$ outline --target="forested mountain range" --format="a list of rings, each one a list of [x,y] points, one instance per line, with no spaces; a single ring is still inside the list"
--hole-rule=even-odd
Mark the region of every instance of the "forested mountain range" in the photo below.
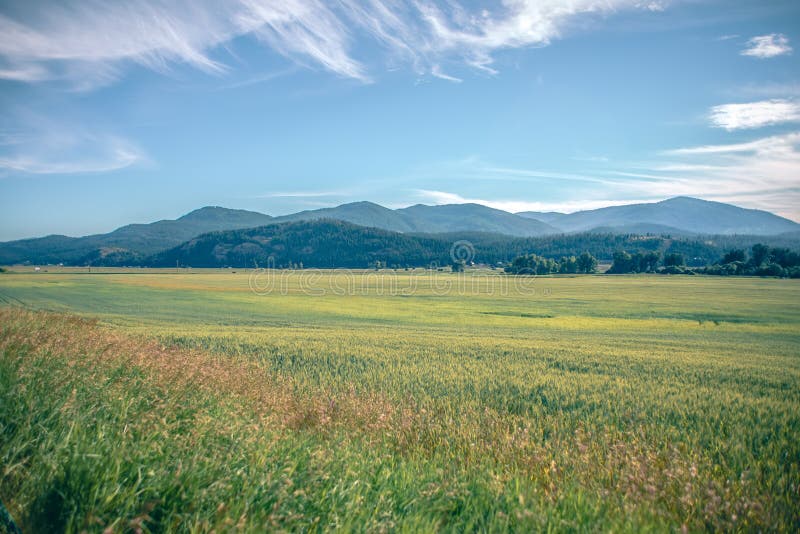
[[[393,210],[367,201],[275,217],[256,212],[218,207],[201,208],[176,219],[124,226],[110,233],[79,237],[57,235],[0,243],[0,264],[19,263],[89,265],[145,265],[174,248],[189,250],[185,245],[209,233],[256,228],[282,223],[329,221],[324,225],[274,227],[268,233],[290,239],[289,232],[302,232],[303,238],[315,243],[317,252],[323,249],[321,235],[333,239],[347,228],[357,243],[370,239],[389,240],[388,249],[342,249],[354,254],[353,259],[338,262],[363,266],[365,260],[385,250],[420,251],[419,257],[412,255],[401,261],[399,256],[388,253],[386,260],[410,265],[436,258],[447,261],[441,250],[445,243],[466,238],[481,246],[481,255],[475,260],[487,263],[509,260],[519,253],[536,252],[545,256],[574,255],[588,249],[600,259],[610,258],[615,249],[625,244],[644,250],[651,246],[683,247],[682,253],[700,263],[722,254],[725,246],[749,246],[768,237],[773,246],[790,246],[800,240],[800,225],[771,213],[685,197],[679,197],[658,203],[611,207],[568,214],[551,212],[514,214],[476,204],[460,204],[431,206],[419,205]],[[218,255],[222,263],[237,264],[237,251]],[[338,221],[362,228],[330,227],[330,221]],[[298,263],[302,254],[293,252],[284,260]],[[235,233],[223,239],[249,239],[246,233]],[[327,260],[313,255],[312,264],[326,264]],[[384,231],[366,236],[367,229]],[[318,236],[312,235],[314,231],[327,232]]]
[[[522,238],[481,232],[470,232],[439,234],[408,234],[358,226],[346,222],[329,219],[274,224],[257,228],[209,233],[193,239],[181,245],[142,260],[141,265],[157,267],[187,266],[194,267],[266,267],[366,268],[378,265],[395,268],[445,266],[452,264],[452,247],[461,241],[469,250],[467,259],[475,263],[493,266],[509,262],[521,254],[535,253],[541,256],[555,259],[589,253],[603,261],[610,261],[617,250],[624,250],[634,253],[658,252],[662,254],[682,254],[690,265],[699,266],[710,264],[720,259],[729,249],[750,247],[759,241],[774,246],[800,248],[800,239],[792,237],[736,236],[677,237],[603,234],[589,233]]]

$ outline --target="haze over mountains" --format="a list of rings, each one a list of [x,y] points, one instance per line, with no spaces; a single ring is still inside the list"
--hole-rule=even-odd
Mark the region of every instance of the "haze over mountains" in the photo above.
[[[615,206],[566,214],[557,213],[523,212],[518,215],[546,222],[566,232],[603,231],[614,233],[648,233],[667,232],[687,234],[752,235],[774,235],[798,230],[800,226],[795,222],[762,210],[747,209],[723,203],[703,200],[689,197],[676,197],[660,202]]]
[[[356,202],[335,207],[302,212],[275,218],[275,222],[310,220],[326,218],[340,220],[363,226],[408,233],[486,232],[517,236],[534,236],[558,233],[563,232],[559,229],[530,217],[524,217],[478,204],[456,204],[431,206],[419,204],[405,208],[394,210],[369,202]]]
[[[0,264],[25,263],[61,263],[81,265],[101,263],[131,263],[182,244],[205,233],[250,228],[281,223],[333,219],[364,227],[406,234],[452,234],[476,232],[518,237],[532,237],[574,233],[708,235],[758,235],[769,236],[800,231],[800,224],[765,211],[746,209],[726,204],[685,197],[678,197],[661,202],[610,207],[570,214],[529,212],[514,214],[477,204],[419,205],[394,210],[369,202],[355,202],[339,206],[275,217],[255,212],[217,207],[200,208],[175,220],[165,220],[152,223],[127,225],[109,233],[76,238],[58,235],[0,243]]]

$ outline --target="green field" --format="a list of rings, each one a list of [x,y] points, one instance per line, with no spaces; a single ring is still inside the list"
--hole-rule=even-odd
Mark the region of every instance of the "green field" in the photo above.
[[[341,530],[346,531],[641,531],[762,530],[796,532],[800,527],[800,282],[780,279],[645,276],[592,276],[516,279],[491,272],[459,274],[422,272],[275,272],[255,280],[251,271],[51,270],[0,274],[0,498],[26,532],[79,531]],[[271,291],[260,284],[273,275]]]

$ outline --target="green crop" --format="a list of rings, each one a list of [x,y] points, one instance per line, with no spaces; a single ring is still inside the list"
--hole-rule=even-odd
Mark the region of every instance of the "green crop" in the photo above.
[[[107,270],[101,274],[65,269],[53,272],[3,274],[0,285],[0,498],[25,532],[82,531],[206,532],[235,530],[446,531],[589,531],[764,530],[794,532],[800,528],[800,285],[794,280],[655,276],[586,276],[525,279],[523,287],[501,286],[515,279],[491,272],[457,275],[423,272],[320,272],[309,289],[309,272],[280,273],[284,285],[260,295],[251,290],[252,271],[163,272]]]

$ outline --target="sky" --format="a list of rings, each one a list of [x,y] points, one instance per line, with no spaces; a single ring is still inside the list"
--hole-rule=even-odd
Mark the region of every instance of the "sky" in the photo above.
[[[174,218],[208,204],[277,215],[367,199],[392,208],[411,205],[475,202],[510,211],[572,211],[686,195],[767,210],[800,221],[800,1],[787,0],[507,0],[498,3],[419,0],[116,0],[0,1],[0,241],[52,234],[79,235],[106,232],[124,224]]]

